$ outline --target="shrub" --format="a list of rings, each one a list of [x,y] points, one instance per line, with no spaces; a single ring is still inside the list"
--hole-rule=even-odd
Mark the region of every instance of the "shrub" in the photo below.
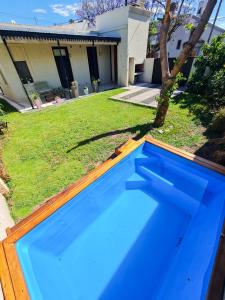
[[[211,130],[217,133],[221,133],[221,134],[225,133],[225,108],[223,108],[219,110],[214,117],[212,121],[211,128]]]
[[[207,104],[211,110],[214,110],[225,106],[225,40],[225,34],[222,34],[214,38],[210,44],[205,43],[202,48],[202,54],[196,59],[195,64],[195,68],[194,72],[191,76],[188,85],[188,91],[205,99]]]
[[[211,79],[208,83],[208,89],[207,98],[209,102],[210,106],[214,107],[217,109],[221,107],[225,107],[225,68],[224,68],[220,70],[216,72],[215,72]]]

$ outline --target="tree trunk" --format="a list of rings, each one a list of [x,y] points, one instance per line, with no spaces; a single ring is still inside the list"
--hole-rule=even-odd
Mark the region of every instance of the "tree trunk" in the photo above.
[[[173,85],[175,83],[169,79],[168,79],[163,83],[160,94],[160,99],[158,105],[155,119],[154,123],[154,127],[158,128],[159,127],[163,126],[167,113],[169,107],[169,103],[172,91],[171,93],[170,90]]]
[[[167,44],[167,40],[170,22],[170,12],[171,0],[166,0],[166,6],[165,13],[160,31],[160,58],[162,74],[162,89],[160,95],[160,99],[158,104],[156,116],[154,122],[154,127],[159,127],[163,125],[165,120],[169,105],[169,101],[171,97],[174,84],[175,84],[177,75],[180,73],[181,68],[199,40],[207,24],[215,6],[218,0],[208,0],[206,7],[201,17],[197,26],[190,37],[188,42],[179,55],[175,64],[171,72],[170,73],[168,62]]]
[[[163,126],[167,113],[169,106],[169,98],[165,96],[166,95],[160,95],[161,101],[158,105],[156,116],[154,123],[154,127],[158,128],[159,127]],[[162,89],[161,94],[162,94],[162,90],[163,91]]]
[[[160,59],[162,75],[162,88],[160,94],[160,98],[157,109],[156,117],[154,123],[154,127],[159,127],[163,125],[165,120],[169,105],[169,98],[167,92],[168,87],[167,83],[169,79],[170,75],[169,65],[167,51],[167,39],[170,23],[170,10],[171,0],[167,0],[166,3],[165,13],[160,30]]]

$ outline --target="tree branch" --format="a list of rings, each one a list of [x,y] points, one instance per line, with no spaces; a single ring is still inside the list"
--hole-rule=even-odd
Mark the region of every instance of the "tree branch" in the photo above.
[[[174,66],[171,72],[171,77],[174,78],[180,71],[180,69],[185,62],[188,56],[190,56],[191,52],[192,51],[199,40],[201,36],[204,31],[205,27],[207,24],[215,6],[217,2],[217,0],[208,0],[206,7],[203,13],[197,26],[194,30],[189,39],[189,40],[181,52],[177,60],[177,62]]]
[[[159,0],[153,0],[156,2],[162,6],[162,7],[166,8],[166,6]]]

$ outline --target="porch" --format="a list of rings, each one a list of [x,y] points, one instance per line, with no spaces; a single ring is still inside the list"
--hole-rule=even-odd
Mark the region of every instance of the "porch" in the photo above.
[[[77,35],[65,31],[60,33],[52,32],[33,32],[26,30],[17,30],[1,29],[0,33],[2,40],[0,43],[0,52],[4,58],[0,65],[0,87],[4,95],[13,102],[17,103],[25,109],[33,107],[33,103],[30,96],[35,90],[39,93],[45,106],[54,101],[55,96],[65,99],[70,99],[84,94],[84,88],[88,88],[89,93],[93,92],[92,80],[100,80],[100,90],[117,85],[117,45],[121,39],[114,37],[98,36],[97,34]],[[76,94],[74,95],[71,89],[71,82],[76,81]],[[36,87],[42,85],[42,90]]]

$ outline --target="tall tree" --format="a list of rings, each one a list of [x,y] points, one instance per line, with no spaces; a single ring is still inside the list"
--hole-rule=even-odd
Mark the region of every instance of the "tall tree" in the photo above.
[[[170,71],[169,67],[167,45],[167,41],[169,29],[174,12],[174,3],[171,2],[171,0],[166,0],[165,13],[163,17],[162,24],[160,30],[160,58],[162,74],[162,86],[159,99],[156,115],[154,122],[154,127],[161,127],[164,123],[169,106],[169,101],[171,97],[178,78],[178,74],[180,74],[181,67],[182,67],[186,60],[191,54],[195,46],[199,40],[207,24],[215,6],[218,0],[208,0],[207,4],[203,13],[199,21],[197,26],[193,29],[191,34],[189,40],[181,51],[172,70]]]

